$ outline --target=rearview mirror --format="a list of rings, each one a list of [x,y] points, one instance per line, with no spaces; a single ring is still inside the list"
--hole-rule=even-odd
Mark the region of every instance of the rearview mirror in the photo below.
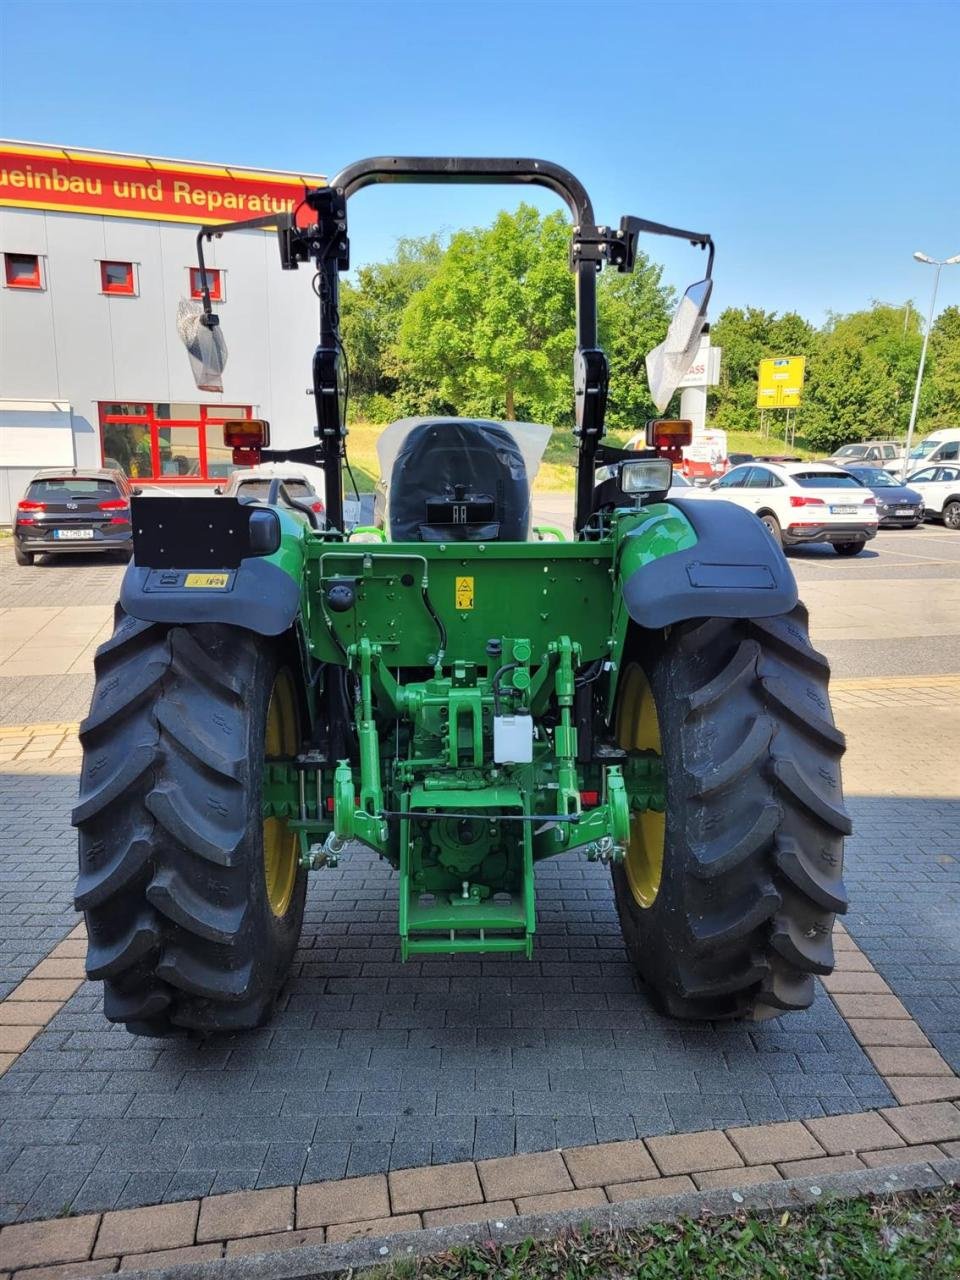
[[[212,313],[205,314],[203,306],[199,301],[180,299],[177,315],[177,328],[180,338],[187,350],[195,383],[199,390],[223,392],[223,373],[227,359],[227,348],[219,322],[219,317]]]
[[[663,412],[693,362],[706,319],[706,313],[712,289],[712,280],[707,278],[692,285],[687,289],[670,324],[665,341],[646,355],[646,366],[651,397],[659,412]]]

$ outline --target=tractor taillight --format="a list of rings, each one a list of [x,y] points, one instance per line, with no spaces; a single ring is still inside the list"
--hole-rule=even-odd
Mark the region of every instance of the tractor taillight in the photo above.
[[[580,797],[582,808],[594,808],[598,806],[600,802],[600,793],[595,790],[586,790],[580,792]]]
[[[661,455],[677,462],[682,461],[682,449],[691,443],[693,436],[693,424],[691,420],[681,419],[657,419],[646,422],[646,447],[655,449]]]
[[[225,447],[236,448],[262,448],[268,446],[270,442],[270,434],[269,421],[262,419],[233,419],[224,423],[223,434]]]

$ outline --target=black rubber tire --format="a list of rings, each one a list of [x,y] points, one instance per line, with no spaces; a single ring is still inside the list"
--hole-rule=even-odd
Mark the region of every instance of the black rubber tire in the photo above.
[[[278,645],[244,629],[217,624],[174,626],[136,621],[117,606],[114,635],[96,652],[93,706],[80,731],[83,753],[79,801],[72,818],[79,831],[79,873],[75,905],[85,913],[88,933],[87,977],[104,982],[104,1015],[138,1034],[162,1035],[179,1026],[209,1032],[253,1028],[267,1020],[298,943],[303,915],[307,875],[300,869],[286,914],[277,917],[269,906],[264,876],[261,789],[267,704],[279,664]]]
[[[34,565],[35,553],[26,552],[22,551],[19,545],[14,540],[14,549],[15,561],[17,565],[26,567]]]
[[[765,513],[759,517],[776,545],[779,547],[783,547],[783,538],[780,524],[776,516],[771,513]]]
[[[844,737],[834,726],[827,693],[829,664],[809,643],[806,611],[801,604],[789,614],[761,621],[716,619],[680,624],[658,638],[638,632],[634,659],[643,666],[658,711],[667,793],[663,873],[656,899],[645,909],[634,900],[622,864],[612,866],[615,895],[628,955],[658,1006],[672,1016],[697,1019],[766,1018],[809,1006],[814,998],[814,975],[831,973],[834,963],[831,936],[835,913],[847,910],[842,875],[843,838],[852,828],[843,806],[840,773]]]
[[[851,557],[857,555],[865,549],[866,541],[850,541],[832,544],[834,552],[841,556]]]
[[[955,531],[960,531],[960,501],[950,501],[945,504],[942,513],[943,522],[945,527]]]

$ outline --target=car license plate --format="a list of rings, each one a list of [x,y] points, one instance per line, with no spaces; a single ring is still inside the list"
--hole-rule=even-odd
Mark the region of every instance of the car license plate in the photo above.
[[[858,511],[858,507],[853,505],[831,505],[831,514],[856,514]]]
[[[53,531],[55,540],[92,540],[94,536],[93,529],[79,529],[75,530],[61,529],[57,529]]]
[[[909,507],[895,509],[895,514],[899,516],[905,516],[910,517],[914,515],[913,509]]]

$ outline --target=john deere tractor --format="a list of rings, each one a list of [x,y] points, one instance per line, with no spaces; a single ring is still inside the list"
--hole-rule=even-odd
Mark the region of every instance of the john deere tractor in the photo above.
[[[237,228],[276,227],[283,269],[314,264],[320,338],[312,366],[318,440],[299,449],[270,451],[266,423],[243,421],[226,428],[238,462],[292,457],[324,468],[326,521],[273,482],[266,499],[134,497],[134,556],[123,581],[113,637],[98,650],[93,705],[83,725],[77,905],[87,915],[89,976],[104,983],[105,1016],[147,1036],[182,1027],[214,1032],[254,1027],[268,1019],[301,934],[307,876],[370,849],[396,868],[399,955],[535,952],[535,864],[570,851],[610,865],[626,951],[651,998],[677,1018],[765,1018],[811,1004],[815,975],[831,972],[833,915],[844,910],[840,760],[844,746],[827,701],[828,663],[808,642],[807,617],[783,554],[754,515],[717,499],[666,500],[684,423],[654,422],[645,449],[627,452],[603,444],[609,366],[597,342],[597,277],[601,268],[631,271],[641,233],[678,237],[707,252],[706,276],[686,293],[664,343],[647,358],[653,398],[663,411],[696,351],[710,293],[713,245],[708,236],[625,216],[617,229],[597,223],[585,188],[563,167],[530,159],[385,158],[351,164],[291,214],[201,228],[197,242],[202,279],[204,242]],[[569,262],[577,283],[572,415],[579,449],[573,539],[533,526],[530,492],[545,429],[448,416],[406,421],[384,433],[384,484],[373,525],[348,531],[344,517],[347,364],[338,329],[338,275],[349,267],[348,200],[363,187],[385,182],[536,183],[561,195],[574,217]],[[215,386],[226,349],[207,295],[188,339],[201,386]]]

